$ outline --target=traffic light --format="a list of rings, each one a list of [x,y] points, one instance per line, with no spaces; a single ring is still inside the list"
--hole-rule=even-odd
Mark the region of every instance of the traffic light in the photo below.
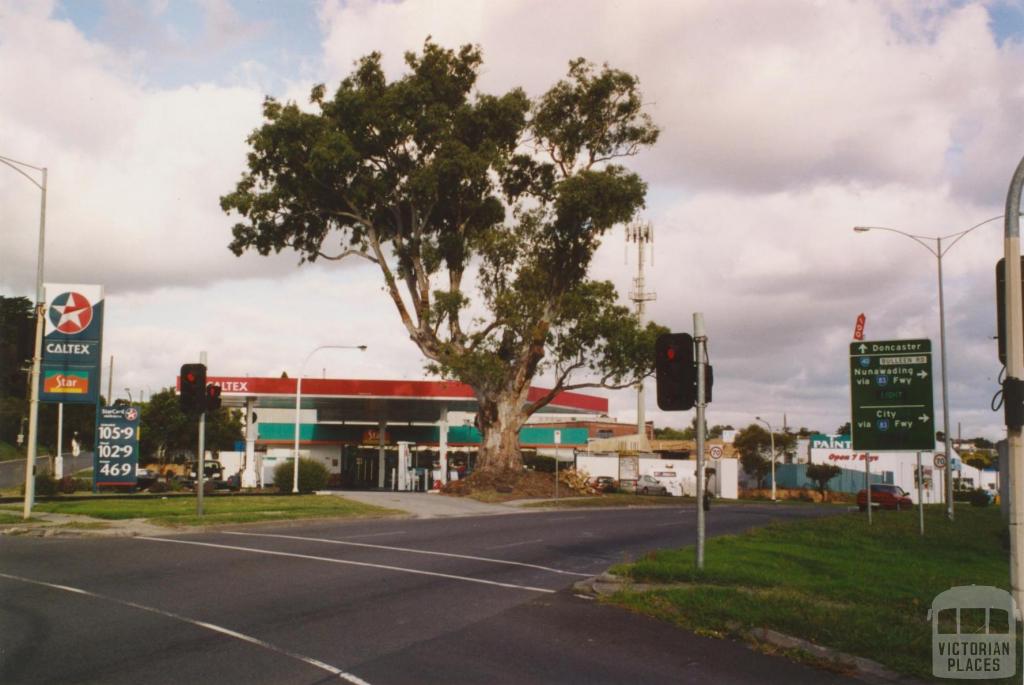
[[[219,409],[221,406],[221,387],[218,385],[210,384],[206,386],[205,393],[205,408],[207,412],[213,411]]]
[[[180,406],[185,415],[196,416],[204,412],[206,401],[206,368],[204,364],[194,363],[182,365],[180,372]]]
[[[1001,364],[1006,365],[1006,343],[1005,296],[1005,257],[998,260],[996,267],[996,282],[997,322],[998,356]],[[1024,256],[1021,256],[1021,263],[1022,267],[1021,274],[1022,285],[1024,283]]]
[[[692,335],[685,333],[661,334],[656,341],[656,365],[657,404],[660,409],[668,411],[680,411],[692,409],[696,401],[696,367],[694,361],[694,348]]]

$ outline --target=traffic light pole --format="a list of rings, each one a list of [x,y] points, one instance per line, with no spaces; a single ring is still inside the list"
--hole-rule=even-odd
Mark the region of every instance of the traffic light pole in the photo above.
[[[204,486],[205,464],[205,419],[206,413],[205,408],[199,416],[198,431],[197,483],[196,481],[197,495],[197,516],[203,517],[204,511]],[[207,360],[207,353],[204,351],[200,353],[200,363],[205,367]]]
[[[705,521],[704,500],[705,407],[706,347],[703,314],[698,312],[693,314],[695,354],[697,377],[696,426],[696,474],[697,478],[696,491],[697,530],[696,567],[701,571],[704,567]]]
[[[1005,267],[1006,376],[1003,387],[1003,398],[1006,410],[1008,464],[1009,468],[1010,540],[1010,578],[1013,597],[1018,607],[1024,607],[1024,519],[1024,474],[1021,470],[1024,453],[1024,439],[1020,417],[1020,388],[1024,374],[1024,317],[1022,311],[1019,216],[1021,207],[1022,186],[1024,186],[1024,159],[1022,159],[1011,180],[1006,203],[1004,247]],[[947,454],[947,478],[951,469],[951,454]]]

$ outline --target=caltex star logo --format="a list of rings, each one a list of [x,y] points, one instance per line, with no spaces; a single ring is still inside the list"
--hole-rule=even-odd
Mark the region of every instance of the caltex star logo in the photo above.
[[[54,298],[50,304],[49,313],[50,320],[59,332],[66,334],[75,334],[87,329],[92,320],[93,314],[92,304],[80,293],[71,291],[63,293]]]

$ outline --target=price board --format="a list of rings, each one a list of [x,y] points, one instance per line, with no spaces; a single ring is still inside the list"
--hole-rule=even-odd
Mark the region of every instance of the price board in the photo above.
[[[134,486],[137,480],[139,412],[137,408],[129,406],[101,407],[97,425],[97,447],[94,457],[94,485]]]

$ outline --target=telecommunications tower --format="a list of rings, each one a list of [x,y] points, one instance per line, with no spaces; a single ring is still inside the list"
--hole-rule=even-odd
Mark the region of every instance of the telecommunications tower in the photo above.
[[[644,325],[645,302],[656,300],[656,294],[645,290],[644,270],[645,262],[645,251],[650,247],[651,263],[653,267],[653,226],[648,222],[642,222],[638,221],[626,226],[626,235],[627,243],[633,242],[637,244],[637,274],[633,282],[633,287],[628,296],[636,305],[637,318],[640,326]],[[646,436],[644,385],[642,378],[637,385],[637,425],[638,435]],[[628,244],[627,246],[627,260],[628,258]]]

